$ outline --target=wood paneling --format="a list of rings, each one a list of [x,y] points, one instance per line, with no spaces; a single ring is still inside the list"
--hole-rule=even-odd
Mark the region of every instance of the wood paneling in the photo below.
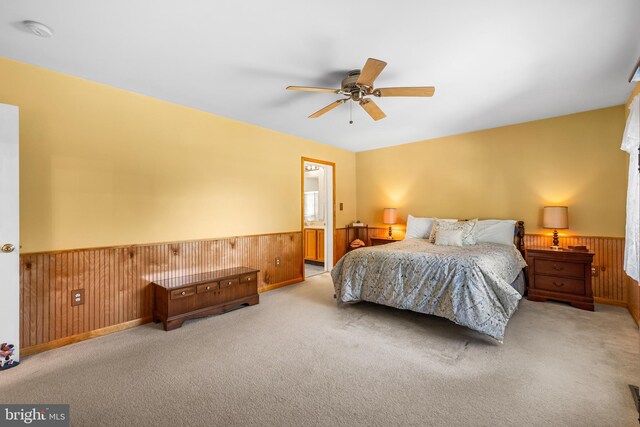
[[[302,232],[285,233],[206,240],[118,247],[74,250],[46,253],[22,254],[20,258],[21,300],[21,345],[24,352],[29,353],[31,348],[47,348],[45,344],[57,341],[62,345],[84,337],[91,338],[96,330],[109,330],[122,324],[135,324],[141,319],[150,319],[152,307],[151,281],[239,266],[248,266],[261,270],[258,277],[258,291],[276,288],[281,285],[302,281]],[[85,301],[83,305],[71,306],[71,291],[83,288]],[[281,259],[280,265],[276,266],[276,257]]]
[[[184,242],[75,250],[45,253],[22,254],[20,263],[21,285],[21,345],[25,354],[44,350],[142,323],[150,318],[152,301],[150,281],[244,265],[261,269],[258,279],[259,292],[302,281],[302,232],[285,233]],[[624,239],[596,237],[560,237],[560,245],[584,244],[595,252],[594,265],[598,267],[598,276],[593,277],[593,291],[597,302],[625,305],[638,321],[640,306],[639,288],[622,270]],[[335,235],[335,263],[345,254],[346,232],[344,228],[338,228]],[[526,247],[551,245],[551,236],[526,235]],[[85,304],[71,307],[71,291],[75,289],[84,289]],[[387,227],[370,228],[370,237],[386,237]],[[394,238],[404,238],[404,230],[393,229]],[[276,266],[275,257],[281,258],[281,266]]]
[[[637,325],[640,325],[640,288],[639,283],[629,278],[628,278],[628,283],[627,287],[628,291],[628,308]]]
[[[334,240],[335,244],[334,261],[334,265],[346,252],[347,243],[346,240],[346,228],[337,228],[335,234]],[[369,227],[369,239],[378,237],[381,238],[386,238],[388,235],[388,227]],[[405,230],[400,228],[396,229],[395,226],[392,230],[392,234],[394,238],[400,240],[404,239],[405,234]],[[370,241],[366,244],[371,245]]]
[[[369,227],[369,237],[380,238],[384,238],[388,237],[388,227]],[[405,235],[405,228],[398,228],[392,227],[392,235],[394,239],[400,240],[404,239]]]

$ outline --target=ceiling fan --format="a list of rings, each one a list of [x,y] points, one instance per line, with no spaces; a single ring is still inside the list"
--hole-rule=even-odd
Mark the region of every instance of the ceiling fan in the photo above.
[[[329,111],[349,101],[358,102],[367,113],[376,121],[385,118],[385,114],[369,96],[382,97],[400,97],[404,96],[415,97],[432,97],[435,91],[435,87],[406,87],[374,88],[373,84],[375,80],[380,74],[387,64],[386,62],[372,58],[368,58],[362,70],[353,70],[347,73],[347,76],[342,80],[341,89],[336,89],[315,87],[295,86],[288,86],[286,90],[293,90],[311,92],[327,92],[345,95],[348,97],[336,101],[308,116],[310,118],[317,118],[323,115]]]

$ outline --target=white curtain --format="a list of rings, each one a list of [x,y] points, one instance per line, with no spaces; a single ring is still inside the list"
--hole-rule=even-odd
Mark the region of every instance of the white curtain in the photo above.
[[[626,219],[626,234],[624,264],[624,270],[630,277],[637,281],[639,280],[640,256],[640,244],[639,240],[640,228],[640,184],[638,166],[639,168],[640,125],[640,95],[635,97],[631,104],[628,118],[623,138],[621,149],[629,153],[630,157],[629,165],[628,184]]]

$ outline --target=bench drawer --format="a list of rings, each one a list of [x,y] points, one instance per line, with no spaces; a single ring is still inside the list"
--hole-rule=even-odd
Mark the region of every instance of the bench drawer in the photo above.
[[[238,284],[239,282],[238,278],[232,278],[234,279],[229,279],[221,280],[220,283],[220,289],[230,287]]]
[[[212,283],[201,284],[197,286],[197,293],[200,294],[211,292],[219,289],[219,283],[217,282],[210,282]]]
[[[171,300],[173,300],[188,297],[194,295],[196,290],[195,287],[188,287],[186,288],[182,288],[174,290],[171,291],[170,296]]]
[[[240,282],[244,284],[245,283],[256,283],[257,281],[257,274],[250,274],[248,275],[244,275],[240,277]]]

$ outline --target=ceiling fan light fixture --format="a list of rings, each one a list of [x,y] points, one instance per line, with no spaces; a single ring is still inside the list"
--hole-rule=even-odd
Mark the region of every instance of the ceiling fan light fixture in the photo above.
[[[52,37],[53,33],[52,29],[46,25],[39,22],[34,21],[30,20],[25,20],[22,24],[30,31],[34,34],[40,37],[47,38]]]

